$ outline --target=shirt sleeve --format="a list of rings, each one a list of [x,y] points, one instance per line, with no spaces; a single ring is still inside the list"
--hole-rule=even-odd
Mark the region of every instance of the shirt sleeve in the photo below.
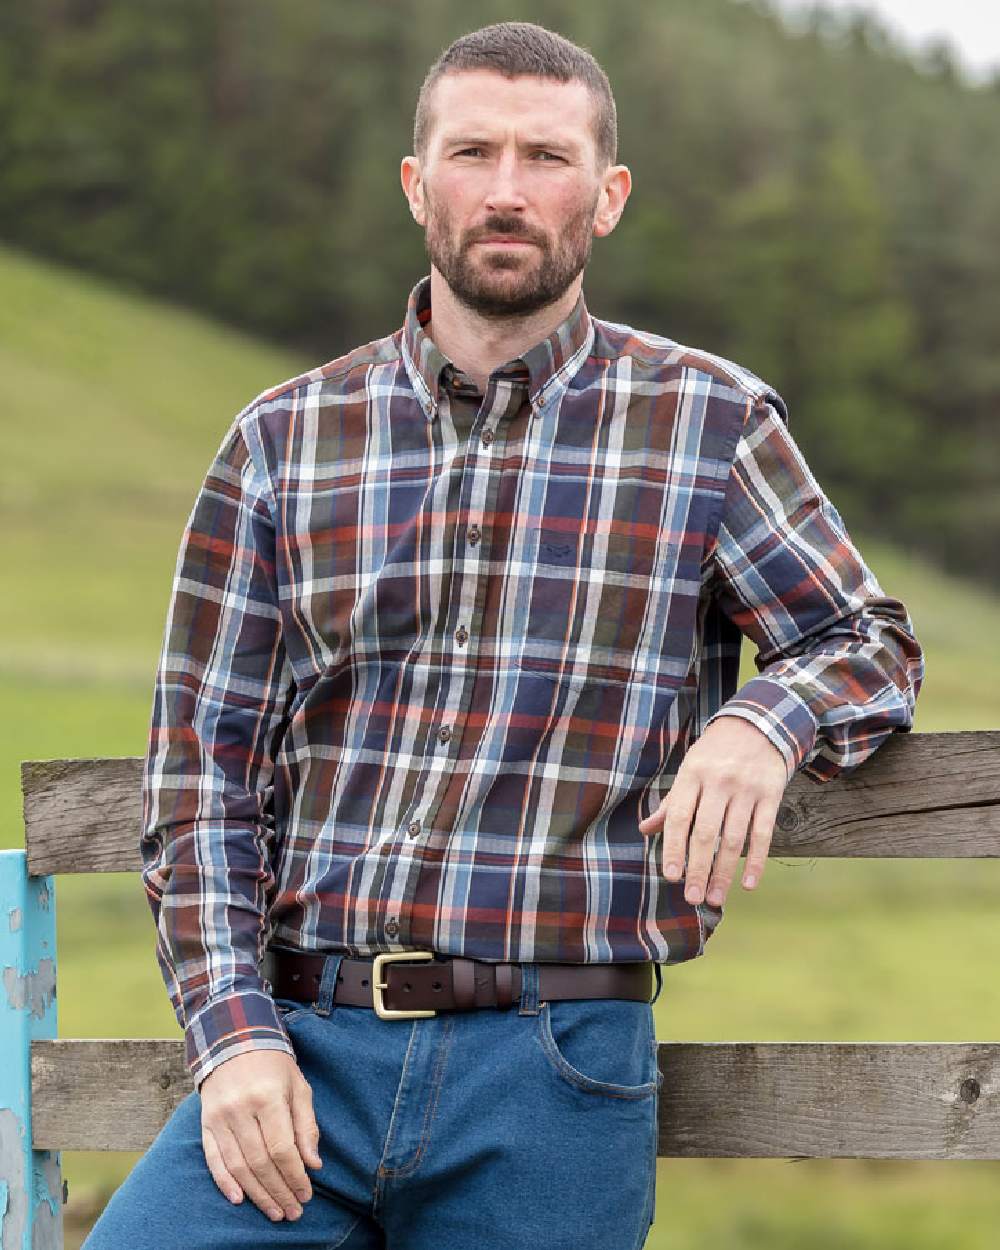
[[[710,580],[719,608],[759,648],[754,661],[758,671],[705,724],[723,716],[739,716],[758,727],[784,756],[789,780],[797,769],[819,784],[860,765],[896,730],[906,733],[912,728],[916,701],[924,676],[924,656],[905,605],[886,594],[851,541],[839,513],[821,489],[774,405],[761,402],[749,405],[727,485]]]
[[[251,451],[252,429],[237,419],[227,432],[199,490],[180,543],[156,680],[142,787],[142,877],[156,927],[156,956],[176,1015],[185,1035],[185,1058],[197,1087],[223,1061],[256,1048],[294,1052],[267,983],[259,975],[273,875],[271,866],[273,769],[291,683],[277,605],[273,514],[269,480]]]

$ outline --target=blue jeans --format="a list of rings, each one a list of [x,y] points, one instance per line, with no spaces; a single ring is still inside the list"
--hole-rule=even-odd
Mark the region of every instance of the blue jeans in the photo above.
[[[277,999],[303,1074],[312,1087],[322,1167],[308,1169],[313,1191],[299,1219],[273,1222],[247,1198],[234,1205],[217,1188],[202,1154],[200,1094],[193,1090],[180,1104],[110,1201],[83,1244],[83,1250],[261,1250],[275,1246],[298,1250],[527,1250],[639,1250],[646,1241],[655,1206],[659,1077],[652,1003],[618,999],[538,1001],[538,964],[522,964],[522,998],[507,1010],[444,1011],[434,1018],[383,1020],[370,1008],[331,1002],[342,954],[329,954],[314,1004]],[[656,999],[663,984],[660,966],[655,964]]]

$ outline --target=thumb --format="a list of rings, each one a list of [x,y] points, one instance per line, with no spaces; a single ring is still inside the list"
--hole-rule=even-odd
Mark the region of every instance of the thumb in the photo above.
[[[318,1151],[320,1132],[313,1110],[311,1086],[304,1079],[300,1082],[296,1082],[291,1098],[291,1114],[296,1145],[305,1163],[310,1166],[319,1168],[322,1164]]]

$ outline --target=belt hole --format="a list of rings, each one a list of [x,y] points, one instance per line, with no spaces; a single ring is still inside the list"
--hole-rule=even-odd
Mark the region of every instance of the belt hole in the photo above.
[[[442,987],[442,983],[438,981],[432,982],[432,987],[435,991],[439,991]]]
[[[364,987],[367,987],[369,983],[367,979],[363,979],[360,984]]]

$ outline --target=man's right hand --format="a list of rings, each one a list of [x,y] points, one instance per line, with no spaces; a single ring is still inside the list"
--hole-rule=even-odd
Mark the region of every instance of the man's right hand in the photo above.
[[[312,1187],[304,1167],[321,1167],[318,1151],[319,1131],[313,1110],[311,1089],[294,1058],[282,1051],[261,1049],[234,1056],[212,1071],[199,1088],[202,1105],[202,1143],[208,1167],[219,1189],[233,1203],[242,1201],[244,1194],[273,1220],[300,1218],[302,1204],[312,1196]]]

